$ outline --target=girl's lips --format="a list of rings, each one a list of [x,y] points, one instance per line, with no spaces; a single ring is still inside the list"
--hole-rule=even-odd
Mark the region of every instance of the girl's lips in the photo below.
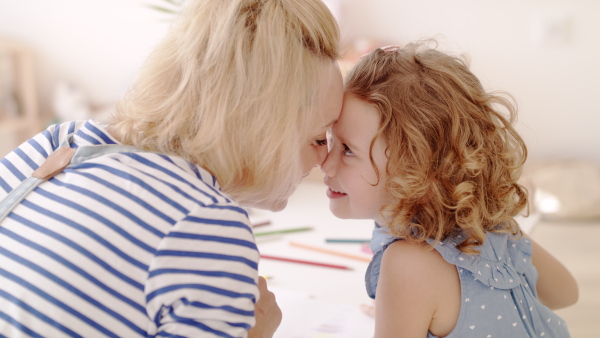
[[[330,188],[328,188],[326,194],[328,198],[332,199],[341,198],[347,196],[347,194],[335,191]]]

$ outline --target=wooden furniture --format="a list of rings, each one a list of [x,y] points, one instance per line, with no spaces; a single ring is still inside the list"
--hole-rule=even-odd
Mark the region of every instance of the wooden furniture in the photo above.
[[[38,108],[38,102],[32,52],[25,46],[11,39],[0,36],[0,158],[21,143],[40,131],[43,127]]]

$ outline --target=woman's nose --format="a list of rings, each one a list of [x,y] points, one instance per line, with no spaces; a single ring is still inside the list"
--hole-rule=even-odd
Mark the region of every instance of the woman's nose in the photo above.
[[[327,149],[327,147],[320,147],[318,148],[317,159],[317,164],[315,165],[322,165],[322,163],[326,160],[328,152]]]

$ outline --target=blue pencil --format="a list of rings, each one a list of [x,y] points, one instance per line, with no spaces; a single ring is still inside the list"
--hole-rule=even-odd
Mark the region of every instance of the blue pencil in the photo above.
[[[366,243],[370,242],[370,239],[341,239],[333,238],[329,238],[325,240],[328,243]]]

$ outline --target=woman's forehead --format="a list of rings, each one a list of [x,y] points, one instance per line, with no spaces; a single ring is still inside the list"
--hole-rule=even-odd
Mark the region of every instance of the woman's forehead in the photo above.
[[[337,62],[332,61],[327,63],[323,64],[319,84],[317,106],[318,128],[324,129],[328,129],[338,118],[342,108],[343,94],[343,81],[339,67]]]

